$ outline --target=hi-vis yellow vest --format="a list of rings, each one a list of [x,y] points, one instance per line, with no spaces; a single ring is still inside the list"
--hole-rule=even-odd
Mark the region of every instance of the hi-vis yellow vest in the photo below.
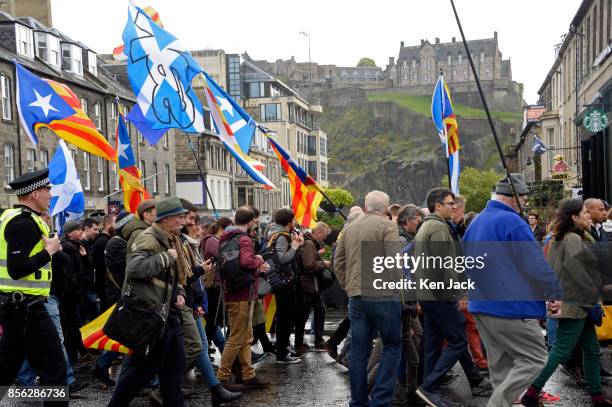
[[[5,235],[5,230],[8,223],[17,216],[22,214],[22,209],[7,209],[0,217],[0,292],[13,292],[17,291],[27,295],[42,296],[49,296],[52,277],[51,270],[51,264],[49,263],[39,269],[40,273],[33,273],[17,280],[12,279],[8,273],[7,262],[7,243]],[[43,236],[49,237],[49,228],[42,218],[35,213],[31,213],[31,218],[35,221]],[[32,257],[44,250],[44,240],[41,238],[30,252],[28,257]]]

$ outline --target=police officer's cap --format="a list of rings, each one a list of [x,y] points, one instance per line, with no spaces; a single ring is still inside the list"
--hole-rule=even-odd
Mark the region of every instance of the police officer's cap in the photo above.
[[[14,190],[17,196],[21,196],[26,195],[36,190],[47,186],[50,184],[48,167],[40,170],[25,174],[21,176],[16,178],[11,182],[9,183],[10,187]]]

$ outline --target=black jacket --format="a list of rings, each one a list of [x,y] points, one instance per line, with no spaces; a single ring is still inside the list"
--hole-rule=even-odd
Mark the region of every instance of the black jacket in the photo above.
[[[102,231],[94,240],[92,253],[94,270],[95,270],[95,292],[100,297],[105,292],[106,271],[106,267],[104,258],[104,254],[106,246],[111,237],[110,235]]]
[[[122,287],[125,279],[125,275],[127,248],[128,242],[120,236],[115,236],[109,240],[106,246],[104,257],[105,266],[113,276],[115,281],[119,287]],[[106,298],[108,305],[115,302],[121,297],[121,288],[119,288],[105,275],[105,282]]]
[[[65,298],[71,302],[81,302],[84,291],[93,286],[94,275],[86,275],[91,268],[89,256],[82,256],[79,250],[80,242],[74,242],[63,238],[61,242],[62,251],[66,256],[66,263],[65,267],[66,273],[66,284],[64,294]]]

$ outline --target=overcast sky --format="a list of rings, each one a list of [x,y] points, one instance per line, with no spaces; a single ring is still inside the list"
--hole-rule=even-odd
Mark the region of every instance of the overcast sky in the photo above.
[[[298,62],[308,61],[308,39],[298,33],[310,30],[312,61],[341,66],[354,66],[361,57],[372,57],[383,70],[390,56],[397,58],[401,40],[407,45],[418,45],[423,37],[433,42],[439,36],[442,42],[449,42],[454,35],[459,41],[460,35],[448,0],[369,0],[309,0],[301,2],[275,0],[257,1],[247,0],[221,1],[185,0],[135,0],[140,7],[151,6],[157,10],[166,29],[177,37],[190,49],[223,49],[229,53],[241,53],[247,51],[252,58],[272,60],[295,57]],[[492,38],[494,30],[498,32],[499,46],[503,58],[512,58],[513,79],[525,84],[525,101],[535,103],[538,98],[537,91],[554,61],[554,46],[567,29],[580,4],[578,0],[455,0],[467,39]],[[115,45],[121,45],[121,36],[127,17],[127,0],[106,0],[102,3],[79,0],[52,0],[53,26],[73,38],[80,41],[99,53],[110,53]]]

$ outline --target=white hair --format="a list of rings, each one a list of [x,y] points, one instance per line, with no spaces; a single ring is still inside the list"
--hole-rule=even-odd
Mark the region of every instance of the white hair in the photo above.
[[[389,196],[385,192],[375,190],[368,193],[365,198],[365,207],[367,212],[372,212],[383,215],[385,214],[390,202]]]

